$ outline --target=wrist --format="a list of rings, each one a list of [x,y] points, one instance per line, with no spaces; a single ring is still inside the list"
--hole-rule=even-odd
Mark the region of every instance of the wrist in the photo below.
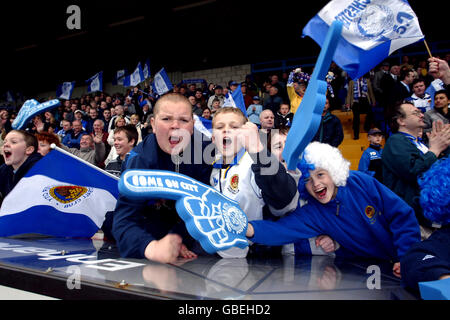
[[[246,233],[246,237],[248,238],[252,238],[254,235],[254,229],[251,223],[248,223],[248,225]]]
[[[158,241],[156,240],[152,240],[147,246],[144,253],[146,259],[147,258],[149,260],[154,260],[153,254],[154,252],[154,248],[157,244]]]

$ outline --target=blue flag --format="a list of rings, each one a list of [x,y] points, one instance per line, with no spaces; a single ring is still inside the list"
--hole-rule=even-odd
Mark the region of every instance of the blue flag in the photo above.
[[[158,72],[156,73],[154,77],[154,81],[152,84],[153,92],[159,95],[160,96],[166,93],[172,89],[173,89],[173,86],[164,68],[163,68]]]
[[[75,85],[75,81],[71,82],[65,82],[58,86],[56,91],[56,95],[57,97],[63,99],[68,100],[70,99]]]
[[[135,86],[144,81],[145,79],[143,70],[140,61],[134,71],[134,72],[124,78],[124,81],[123,86],[127,87],[130,86]]]
[[[231,93],[231,95],[228,93],[224,102],[223,107],[232,107],[239,108],[244,114],[247,118],[247,113],[245,104],[243,96],[241,89],[241,85],[237,85],[239,86]]]
[[[106,212],[114,210],[118,193],[118,179],[61,149],[57,148],[49,153],[36,163],[18,183],[12,191],[5,197],[0,210],[0,236],[8,236],[33,233],[52,236],[69,237],[92,237],[100,228],[104,221]]]
[[[403,47],[418,41],[424,38],[417,17],[406,0],[375,1],[369,0],[333,0],[328,3],[317,15],[310,20],[303,30],[303,36],[309,36],[322,46],[329,27],[333,21],[338,20],[343,23],[343,31],[333,60],[353,79],[359,78],[365,74],[395,51]]]
[[[112,81],[112,84],[115,85],[123,85],[125,77],[126,77],[127,70],[125,69],[121,69],[116,72]]]
[[[206,137],[211,138],[212,136],[212,120],[209,120],[202,117],[200,117],[194,114],[194,118],[195,122],[194,121],[194,126],[199,132],[203,133]]]
[[[147,79],[151,76],[150,61],[148,58],[144,64],[143,70],[144,78]]]
[[[103,85],[102,87],[103,77],[103,73],[101,70],[100,72],[96,74],[92,77],[90,79],[86,80],[86,83],[88,83],[88,87],[87,91],[88,93],[100,91],[103,91]]]

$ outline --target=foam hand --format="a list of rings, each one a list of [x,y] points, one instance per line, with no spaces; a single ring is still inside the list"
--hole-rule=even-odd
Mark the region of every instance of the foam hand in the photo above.
[[[326,101],[327,82],[324,80],[326,76],[340,37],[342,26],[342,22],[338,21],[334,21],[329,30],[321,50],[319,57],[317,61],[306,91],[296,115],[293,119],[293,123],[286,140],[286,144],[283,153],[283,157],[286,161],[289,170],[295,170],[299,157],[303,151],[310,142],[316,133],[319,127],[321,119],[321,115]]]
[[[167,199],[176,200],[176,208],[179,215],[184,221],[191,236],[200,242],[204,250],[211,254],[234,246],[245,248],[248,244],[245,236],[248,223],[246,215],[240,208],[237,202],[226,197],[213,188],[184,175],[174,172],[158,170],[126,170],[121,176],[118,187],[121,194],[133,199]]]
[[[40,104],[37,100],[33,99],[25,101],[20,110],[16,118],[12,124],[12,129],[19,130],[24,129],[30,120],[37,115],[48,110],[60,105],[60,101],[57,99],[50,100]]]

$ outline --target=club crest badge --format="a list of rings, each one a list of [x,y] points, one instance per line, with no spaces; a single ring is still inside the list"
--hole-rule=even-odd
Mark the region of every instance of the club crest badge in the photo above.
[[[133,199],[167,199],[176,200],[176,211],[185,223],[188,231],[202,246],[210,254],[233,247],[245,248],[249,245],[245,236],[248,222],[246,215],[239,206],[237,202],[228,198],[213,188],[189,177],[178,173],[159,170],[126,170],[121,176],[118,187],[121,194]],[[238,176],[234,182],[238,184]]]
[[[70,185],[64,186],[48,186],[44,188],[42,192],[42,196],[49,202],[49,204],[55,207],[67,208],[75,206],[79,204],[84,200],[88,198],[92,195],[94,189],[89,187],[78,186]]]
[[[239,176],[236,174],[230,178],[230,183],[228,189],[231,193],[235,194],[240,191],[239,190],[238,185],[239,187]]]
[[[59,186],[55,187],[52,187],[49,191],[50,196],[54,199],[61,203],[65,203],[63,204],[69,203],[76,200],[85,194],[88,190],[86,187],[76,186]]]
[[[376,211],[374,207],[372,206],[366,206],[364,212],[368,219],[369,218],[371,224],[375,223],[376,219]]]

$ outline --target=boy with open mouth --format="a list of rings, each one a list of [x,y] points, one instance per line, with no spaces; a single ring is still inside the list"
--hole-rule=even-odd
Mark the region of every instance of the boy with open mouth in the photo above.
[[[0,166],[0,206],[3,199],[14,187],[18,182],[35,163],[43,157],[37,152],[38,148],[38,142],[35,136],[25,131],[19,130],[12,130],[6,135],[2,149],[5,163]]]
[[[297,184],[294,178],[288,174],[285,167],[279,162],[277,158],[269,153],[260,140],[257,126],[253,123],[248,121],[240,109],[231,107],[223,107],[217,111],[212,123],[213,129],[212,142],[215,144],[218,156],[213,165],[210,184],[217,190],[228,197],[238,202],[241,208],[246,214],[249,221],[263,219],[263,207],[267,204],[271,213],[276,216],[280,216],[295,209],[298,202]],[[219,251],[219,255],[224,258],[242,258],[247,256],[249,248],[242,249],[234,247],[227,250]]]

